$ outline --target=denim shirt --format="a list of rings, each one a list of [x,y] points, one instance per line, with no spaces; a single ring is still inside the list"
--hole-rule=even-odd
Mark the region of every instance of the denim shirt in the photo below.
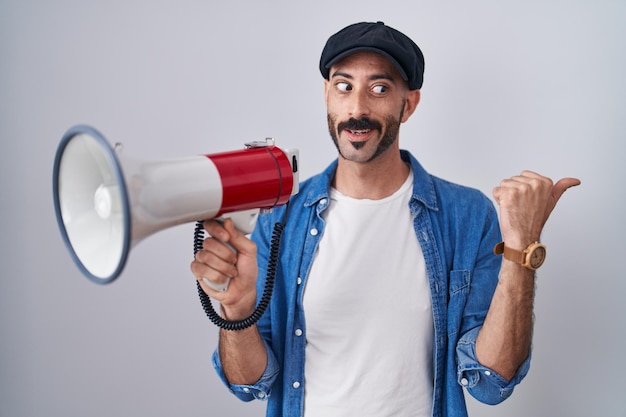
[[[424,255],[431,292],[434,327],[433,368],[434,372],[433,417],[467,417],[463,387],[479,401],[489,404],[500,403],[511,395],[514,387],[527,374],[530,364],[530,354],[510,381],[478,363],[475,351],[476,338],[486,316],[498,279],[501,260],[492,250],[501,239],[497,215],[492,203],[479,191],[448,182],[428,174],[411,154],[401,150],[402,159],[411,165],[414,176],[413,195],[408,207],[413,215],[415,232]],[[241,400],[268,400],[267,417],[302,417],[304,404],[306,325],[303,307],[303,293],[312,262],[325,227],[322,214],[329,204],[329,189],[337,164],[335,160],[324,172],[303,182],[299,193],[291,198],[281,245],[280,255],[276,268],[276,279],[270,305],[257,325],[267,349],[267,367],[261,378],[253,385],[230,385],[224,375],[217,350],[213,356],[213,364],[223,382]],[[259,295],[263,292],[273,226],[284,218],[286,206],[260,216],[252,238],[258,246],[259,278],[257,282]]]

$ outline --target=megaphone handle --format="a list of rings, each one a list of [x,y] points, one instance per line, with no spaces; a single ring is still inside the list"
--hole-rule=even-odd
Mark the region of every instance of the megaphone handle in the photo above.
[[[284,223],[277,222],[274,226],[270,246],[270,251],[266,275],[266,279],[263,293],[253,313],[247,318],[242,320],[232,321],[223,319],[215,310],[208,295],[203,290],[199,282],[197,282],[197,288],[201,303],[206,315],[217,326],[225,330],[242,330],[255,324],[261,317],[269,305],[273,290],[278,260],[281,239],[284,228]],[[202,248],[203,238],[203,221],[197,221],[194,233],[194,256]],[[285,218],[286,220],[288,210],[288,202],[285,212]]]
[[[213,289],[217,291],[224,292],[228,289],[228,286],[230,282],[230,277],[228,277],[224,283],[220,284],[215,283],[211,281],[206,278],[203,278],[203,282],[208,286]]]

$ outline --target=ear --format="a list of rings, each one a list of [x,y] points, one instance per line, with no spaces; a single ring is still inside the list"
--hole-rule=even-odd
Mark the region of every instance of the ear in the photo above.
[[[326,106],[328,106],[328,95],[330,83],[329,80],[325,79],[324,80],[324,98]]]
[[[417,107],[421,98],[421,94],[420,90],[407,90],[405,98],[405,106],[402,120],[400,121],[403,123],[407,121],[413,113]]]

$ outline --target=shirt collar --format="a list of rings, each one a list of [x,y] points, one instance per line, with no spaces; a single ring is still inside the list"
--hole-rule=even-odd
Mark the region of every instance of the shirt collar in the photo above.
[[[437,202],[434,184],[431,177],[411,153],[405,150],[400,150],[402,160],[410,164],[414,174],[413,194],[412,199],[420,202],[428,208],[432,210],[438,210]],[[338,163],[337,158],[319,175],[311,179],[312,183],[305,199],[304,205],[308,207],[318,203],[320,200],[329,198],[329,192],[331,184]]]

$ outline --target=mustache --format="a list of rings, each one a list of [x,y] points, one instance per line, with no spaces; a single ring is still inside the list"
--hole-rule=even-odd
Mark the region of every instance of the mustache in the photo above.
[[[351,118],[347,121],[341,122],[337,125],[337,131],[340,132],[344,130],[377,130],[382,133],[382,124],[376,120],[372,120],[366,117],[364,117],[359,119]]]

